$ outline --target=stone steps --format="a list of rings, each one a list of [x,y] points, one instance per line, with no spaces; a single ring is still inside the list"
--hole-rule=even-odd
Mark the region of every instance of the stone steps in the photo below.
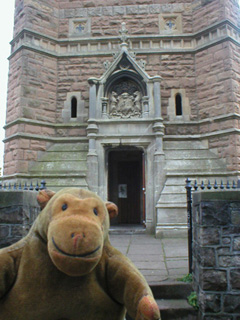
[[[180,150],[178,149],[187,150],[208,150],[208,146],[206,142],[205,141],[193,140],[192,141],[186,140],[178,140],[180,141],[174,140],[167,140],[163,141],[163,147],[164,151],[169,150]]]
[[[156,237],[171,237],[186,236],[187,232],[187,211],[185,182],[186,178],[190,178],[192,181],[197,180],[200,186],[202,179],[206,185],[209,179],[213,184],[216,178],[220,183],[222,179],[227,180],[228,171],[227,173],[225,162],[217,157],[218,156],[209,150],[207,144],[199,141],[165,141],[163,146],[166,159],[166,163],[165,170],[167,171],[165,184],[163,188],[158,202],[156,206],[158,219],[157,223],[156,232]]]
[[[160,283],[157,285],[150,286],[160,310],[161,314],[161,320],[197,320],[197,311],[190,306],[187,301],[187,298],[193,290],[191,284],[178,281],[168,281]],[[126,320],[132,320],[127,314]]]
[[[81,142],[79,143],[62,143],[52,145],[47,151],[43,153],[39,153],[39,157],[36,163],[34,163],[30,171],[30,175],[35,178],[41,180],[45,180],[47,184],[47,188],[52,190],[57,191],[65,187],[69,187],[88,188],[87,179],[86,181],[87,173],[87,162],[88,144],[85,142]]]

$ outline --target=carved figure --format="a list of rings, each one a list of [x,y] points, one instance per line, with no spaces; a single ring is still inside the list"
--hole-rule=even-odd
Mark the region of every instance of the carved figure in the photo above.
[[[137,114],[141,112],[141,95],[139,91],[135,91],[134,94],[134,110],[136,114],[137,112]]]
[[[56,193],[44,190],[39,193],[38,200],[43,209],[26,237],[9,247],[0,250],[0,320],[117,320],[124,320],[126,308],[132,318],[138,320],[156,320],[160,318],[159,310],[148,285],[143,277],[130,261],[118,251],[111,246],[108,235],[109,223],[109,216],[114,217],[117,213],[117,207],[112,203],[104,203],[96,194],[89,191],[76,188],[67,188]]]
[[[110,111],[112,114],[116,114],[117,113],[118,99],[117,94],[114,90],[111,94],[110,99]]]
[[[119,110],[123,116],[128,117],[132,114],[133,110],[133,96],[129,95],[126,91],[119,96],[119,105],[118,103]]]

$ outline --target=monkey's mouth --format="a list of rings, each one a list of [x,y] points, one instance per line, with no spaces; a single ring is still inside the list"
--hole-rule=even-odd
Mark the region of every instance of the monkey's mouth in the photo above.
[[[71,254],[66,252],[59,248],[55,241],[53,237],[52,238],[52,242],[54,246],[57,250],[60,253],[66,256],[76,258],[83,258],[88,257],[92,255],[100,249],[101,247],[100,245],[95,249],[92,251],[82,254]]]

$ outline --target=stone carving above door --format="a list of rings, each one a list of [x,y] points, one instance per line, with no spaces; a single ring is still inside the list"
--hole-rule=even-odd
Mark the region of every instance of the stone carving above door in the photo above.
[[[123,118],[142,117],[142,95],[137,86],[133,81],[129,80],[125,80],[118,83],[114,85],[111,89],[109,96],[109,113],[110,117]]]

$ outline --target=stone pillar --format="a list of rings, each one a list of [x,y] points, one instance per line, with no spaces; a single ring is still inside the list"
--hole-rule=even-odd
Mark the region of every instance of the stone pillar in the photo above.
[[[96,89],[97,79],[95,78],[91,78],[88,80],[89,86],[90,84],[89,95],[89,119],[95,119],[96,117],[96,103],[97,99],[96,94]]]
[[[154,165],[154,191],[155,189],[154,198],[154,202],[157,207],[158,200],[159,202],[160,195],[164,186],[166,178],[165,169],[164,171],[165,163],[165,155],[163,151],[163,143],[164,129],[163,120],[161,116],[161,95],[160,84],[162,79],[159,75],[152,78],[153,82],[153,88],[154,108],[155,122],[153,126],[153,130],[156,136],[155,141]],[[158,221],[159,210],[156,206],[156,214]]]
[[[149,116],[149,97],[147,96],[143,96],[142,99],[142,110],[143,118],[148,118]]]
[[[161,117],[161,94],[160,85],[162,78],[160,76],[156,76],[152,78],[153,80],[153,90],[154,102],[155,114],[155,118],[157,118]]]
[[[155,192],[154,196],[155,206],[159,198],[159,197],[165,182],[165,169],[164,171],[165,163],[165,155],[163,151],[163,146],[164,126],[161,120],[160,119],[154,123],[153,128],[156,138],[155,137],[155,142],[154,163],[154,188]]]
[[[109,98],[103,97],[102,98],[102,118],[104,119],[108,119],[107,111],[108,99]]]
[[[201,320],[214,319],[240,319],[240,220],[240,191],[234,190],[219,191],[209,191],[193,193],[193,272],[194,288],[198,297],[199,311]]]
[[[95,122],[96,121],[90,120],[88,121],[87,134],[87,135],[89,139],[89,151],[87,157],[87,165],[88,169],[87,174],[87,178],[89,189],[94,192],[98,193],[98,174],[99,176],[98,167],[98,157],[96,149],[96,139],[98,131],[98,127]]]
[[[87,136],[89,140],[89,151],[87,157],[87,168],[88,166],[87,177],[88,185],[90,190],[97,193],[98,191],[98,157],[96,149],[96,139],[98,131],[98,127],[96,121],[96,109],[97,105],[96,88],[97,81],[94,77],[88,80],[88,81],[90,85],[89,96],[89,118],[87,130]]]

